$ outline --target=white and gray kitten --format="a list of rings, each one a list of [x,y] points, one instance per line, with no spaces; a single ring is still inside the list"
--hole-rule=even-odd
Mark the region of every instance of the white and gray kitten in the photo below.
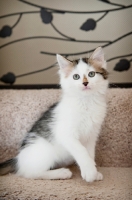
[[[0,175],[13,171],[18,175],[26,178],[41,179],[66,179],[71,178],[72,172],[66,168],[62,168],[76,162],[80,168],[82,178],[88,182],[91,182],[95,180],[103,180],[103,175],[97,171],[95,161],[95,147],[98,136],[100,132],[100,129],[106,113],[106,103],[105,96],[108,85],[106,65],[102,48],[98,47],[89,58],[85,58],[77,60],[71,61],[57,54],[58,63],[60,67],[59,73],[60,77],[60,82],[62,89],[62,94],[60,102],[56,103],[47,110],[39,120],[35,123],[30,131],[23,140],[19,153],[16,157],[1,164],[0,165]]]

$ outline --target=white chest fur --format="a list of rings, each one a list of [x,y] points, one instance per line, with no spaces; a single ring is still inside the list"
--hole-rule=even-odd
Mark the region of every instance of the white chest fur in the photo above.
[[[94,133],[94,134],[98,133],[101,125],[104,119],[106,111],[106,108],[105,97],[101,95],[99,96],[100,95],[96,96],[87,97],[79,98],[66,98],[62,100],[56,111],[57,119],[58,121],[57,126],[57,130],[60,132],[67,134],[74,134],[75,137],[79,139],[80,138],[85,138],[84,140],[91,136],[89,135]],[[59,131],[58,129],[59,126]]]

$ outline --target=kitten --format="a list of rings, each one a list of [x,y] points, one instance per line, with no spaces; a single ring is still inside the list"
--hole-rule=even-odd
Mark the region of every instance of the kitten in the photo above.
[[[37,122],[33,126],[30,132],[26,136],[23,141],[19,152],[16,157],[1,164],[0,165],[0,174],[4,174],[15,171],[17,175],[27,178],[40,179],[67,179],[71,178],[72,174],[70,170],[64,167],[76,162],[80,168],[82,178],[88,182],[91,182],[95,180],[103,180],[103,175],[97,171],[95,161],[95,147],[102,123],[106,113],[106,105],[105,96],[108,85],[106,65],[102,48],[98,47],[89,58],[85,58],[77,60],[71,61],[59,55],[56,56],[60,67],[59,72],[60,78],[60,82],[62,89],[62,96],[60,101],[49,108]]]

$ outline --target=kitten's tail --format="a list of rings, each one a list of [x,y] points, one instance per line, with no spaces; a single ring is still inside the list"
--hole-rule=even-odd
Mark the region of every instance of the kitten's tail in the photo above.
[[[15,172],[16,170],[17,159],[16,158],[12,158],[12,159],[6,161],[2,163],[0,163],[0,175],[4,175],[11,172]]]

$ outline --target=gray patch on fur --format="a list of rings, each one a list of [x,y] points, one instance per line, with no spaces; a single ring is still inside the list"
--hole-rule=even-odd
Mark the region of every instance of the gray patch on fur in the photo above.
[[[52,133],[50,129],[50,123],[52,123],[53,119],[53,112],[54,108],[58,105],[56,104],[58,103],[54,104],[45,112],[43,114],[39,120],[35,122],[35,123],[29,132],[24,139],[22,143],[21,148],[25,148],[28,145],[33,144],[35,140],[39,137],[42,137],[48,140],[51,140],[52,138]]]
[[[24,148],[29,145],[34,143],[34,142],[37,138],[37,133],[30,132],[28,133],[27,134],[22,142],[21,147],[22,148]]]
[[[8,160],[2,163],[0,163],[0,175],[4,175],[8,173],[13,172],[15,173],[17,170],[17,159],[15,158]]]
[[[87,65],[88,63],[88,58],[84,57],[86,58],[82,58],[82,61],[86,63]]]

